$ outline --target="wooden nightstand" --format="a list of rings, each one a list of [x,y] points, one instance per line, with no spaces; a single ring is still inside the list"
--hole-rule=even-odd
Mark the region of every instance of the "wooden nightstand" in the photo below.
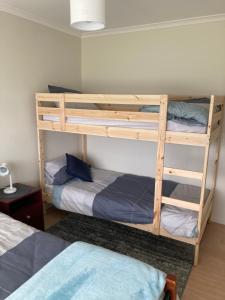
[[[40,230],[44,230],[44,221],[43,210],[42,197],[41,190],[38,188],[32,187],[18,183],[13,185],[18,189],[16,193],[8,195],[3,193],[3,189],[0,190],[0,212],[7,214],[15,219],[27,224]]]

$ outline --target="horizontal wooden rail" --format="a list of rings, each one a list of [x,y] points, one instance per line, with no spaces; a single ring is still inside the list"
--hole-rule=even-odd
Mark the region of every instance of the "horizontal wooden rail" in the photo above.
[[[61,113],[61,109],[59,108],[42,107],[41,107],[38,107],[38,115],[52,115],[56,116],[60,114]]]
[[[178,176],[188,178],[200,180],[202,180],[203,176],[203,174],[199,172],[195,172],[187,170],[178,169],[170,168],[166,168],[165,166],[164,170],[164,174],[167,175]]]
[[[158,122],[159,120],[159,114],[157,113],[136,112],[124,111],[118,111],[98,110],[78,109],[65,109],[65,116],[68,117],[82,117],[89,118],[87,117],[98,119],[103,119],[122,120],[127,121]]]
[[[42,102],[56,102],[64,100],[64,94],[54,93],[37,93],[36,96],[36,100]]]
[[[37,123],[38,129],[41,130],[57,131],[61,131],[61,125],[59,121],[58,122],[46,121],[38,120]]]
[[[186,243],[190,244],[195,245],[197,244],[198,240],[197,238],[189,238],[178,236],[173,235],[168,232],[161,226],[160,229],[160,235],[163,236],[176,240]]]
[[[160,101],[163,96],[164,95],[123,95],[91,94],[65,94],[65,102],[68,103],[86,103],[107,104],[120,104],[139,105],[160,105]]]
[[[158,131],[154,130],[135,129],[129,128],[108,127],[106,126],[97,126],[78,124],[65,123],[64,132],[80,134],[94,135],[108,137],[123,138],[135,140],[150,141],[158,142]],[[39,120],[37,124],[38,124],[38,129],[44,130],[55,131],[62,131],[61,128],[60,122],[45,121]]]
[[[166,134],[166,140],[165,142],[169,144],[181,144],[185,145],[202,146],[207,146],[205,145],[209,144],[209,137],[205,134],[191,133],[181,132],[167,131]]]
[[[189,101],[193,99],[202,98],[206,97],[204,96],[201,97],[197,96],[196,97],[190,96],[184,96],[172,95],[167,96],[169,97],[169,101],[183,101],[181,102]]]
[[[186,201],[172,198],[166,197],[162,197],[162,203],[175,206],[178,207],[187,209],[197,211],[201,210],[200,209],[200,205],[198,204]]]

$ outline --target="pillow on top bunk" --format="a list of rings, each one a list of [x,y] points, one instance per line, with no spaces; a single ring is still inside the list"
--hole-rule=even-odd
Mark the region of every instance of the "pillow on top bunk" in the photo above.
[[[78,178],[84,181],[90,182],[94,181],[92,180],[91,171],[89,165],[83,161],[72,155],[66,154],[67,165],[67,169],[66,170],[68,174],[76,178]]]
[[[76,93],[80,94],[81,92],[77,90],[70,89],[62,87],[55,86],[51,85],[48,85],[49,94],[50,93]]]
[[[194,120],[199,123],[205,125],[207,125],[208,121],[208,116],[209,112],[208,108],[205,107],[198,104],[182,102],[170,101],[168,107],[168,118],[169,120],[179,118],[181,119]],[[149,112],[158,113],[159,111],[159,105],[146,105],[141,107],[140,111],[145,112]]]
[[[67,108],[86,109],[97,110],[101,109],[100,108],[97,104],[91,103],[68,103],[67,106]],[[83,94],[80,91],[66,88],[62,87],[55,86],[51,85],[48,85],[49,94],[50,93],[70,93]],[[59,107],[58,103],[56,106],[57,107]]]
[[[54,160],[46,162],[45,167],[45,175],[46,183],[49,185],[62,185],[73,179],[73,176],[69,175],[66,171],[66,160],[65,156],[64,156]]]

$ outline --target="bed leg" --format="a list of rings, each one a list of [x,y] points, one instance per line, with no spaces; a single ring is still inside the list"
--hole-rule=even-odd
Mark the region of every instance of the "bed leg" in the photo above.
[[[195,246],[195,251],[194,262],[194,266],[197,266],[198,265],[199,257],[199,253],[200,245],[198,244],[196,245]]]
[[[173,275],[170,274],[168,275],[167,276],[165,290],[164,290],[166,294],[166,297],[164,298],[167,298],[167,293],[169,293],[170,297],[169,299],[174,300],[176,300],[177,288],[177,284],[176,277]]]

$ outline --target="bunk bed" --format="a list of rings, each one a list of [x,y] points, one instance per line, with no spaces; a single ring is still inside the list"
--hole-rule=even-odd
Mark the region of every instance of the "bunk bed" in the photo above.
[[[46,192],[45,179],[45,149],[44,135],[45,131],[53,131],[80,134],[82,143],[83,160],[87,161],[87,135],[91,135],[153,142],[157,143],[157,153],[156,160],[157,166],[154,187],[154,197],[153,220],[151,224],[136,224],[122,222],[126,225],[191,244],[195,246],[195,266],[198,261],[199,247],[207,222],[210,218],[213,205],[213,197],[215,189],[224,111],[224,103],[225,97],[219,96],[212,96],[209,100],[209,106],[206,124],[202,125],[178,122],[168,119],[168,113],[170,109],[170,103],[186,103],[199,101],[191,97],[182,97],[163,95],[122,95],[76,94],[60,94],[36,93],[37,124],[39,155],[40,181],[45,201],[52,202],[51,192]],[[169,167],[164,164],[165,144],[177,144],[202,147],[204,151],[204,163],[200,172]],[[197,236],[190,238],[174,235],[168,232],[162,225],[161,218],[164,206],[180,209],[191,210],[197,214]],[[163,196],[163,186],[164,176],[174,176],[189,180],[192,179],[198,181],[200,185],[198,201],[188,198],[188,194],[184,199],[171,195]],[[216,146],[216,154],[213,161],[214,166],[212,183],[210,188],[206,190],[206,183],[209,160],[209,151],[212,144]],[[149,107],[159,107],[158,111],[148,110]]]

